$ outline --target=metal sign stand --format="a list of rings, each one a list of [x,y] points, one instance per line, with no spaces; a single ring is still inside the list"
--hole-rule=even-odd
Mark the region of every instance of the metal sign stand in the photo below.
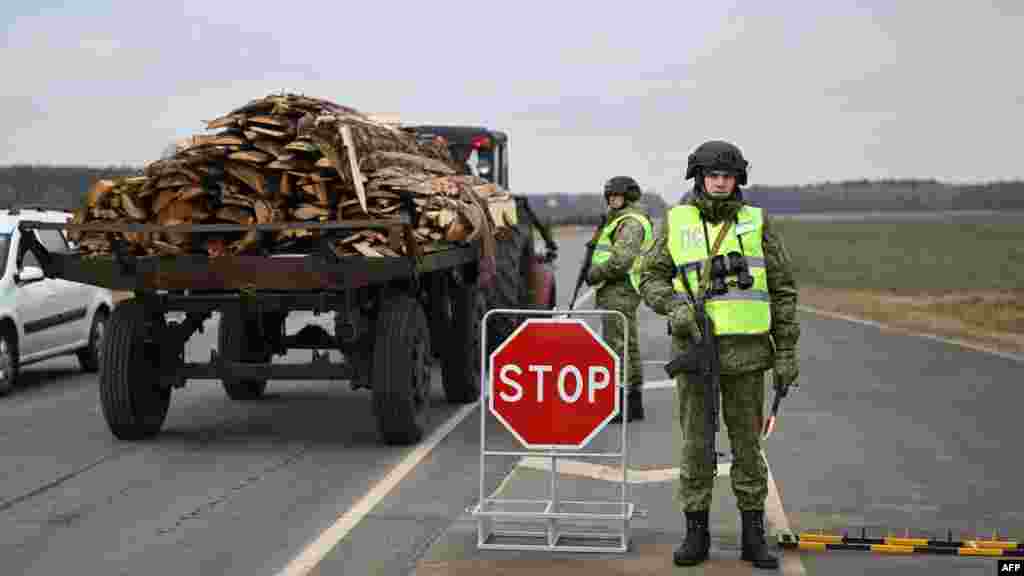
[[[628,500],[628,420],[625,416],[627,408],[628,356],[628,330],[624,330],[624,357],[621,364],[623,377],[616,375],[622,417],[620,450],[613,452],[598,452],[554,450],[527,450],[521,451],[487,450],[486,429],[489,399],[493,393],[493,382],[485,345],[481,351],[480,446],[480,493],[478,503],[471,511],[478,524],[478,549],[563,551],[576,552],[624,552],[628,550],[630,539],[630,522],[634,514],[634,504]],[[497,493],[501,487],[489,496],[485,491],[486,460],[487,456],[543,457],[549,459],[551,472],[548,499],[504,499]],[[622,471],[619,501],[600,501],[565,500],[559,495],[558,476],[559,458],[597,459],[619,461]],[[625,328],[627,319],[621,312],[605,310],[547,310],[491,309],[483,316],[481,342],[486,343],[488,319],[493,315],[546,316],[565,318],[572,316],[618,316]],[[581,531],[563,530],[563,525],[573,521],[597,525],[597,529]]]

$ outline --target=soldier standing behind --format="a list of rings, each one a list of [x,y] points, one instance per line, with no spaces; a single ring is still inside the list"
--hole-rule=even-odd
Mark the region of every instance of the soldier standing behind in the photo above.
[[[675,354],[682,353],[700,336],[690,299],[699,286],[698,270],[705,262],[723,224],[733,222],[718,253],[742,252],[755,283],[747,290],[731,289],[717,301],[712,295],[705,306],[720,339],[722,411],[734,457],[729,475],[742,519],[742,558],[761,568],[778,568],[778,559],[769,553],[765,542],[763,510],[767,494],[767,465],[760,450],[764,397],[764,371],[774,368],[777,385],[793,385],[798,375],[796,348],[800,330],[796,316],[797,292],[790,259],[779,236],[761,209],[745,204],[739,187],[747,183],[747,164],[738,148],[726,142],[713,141],[702,144],[689,157],[686,178],[695,178],[694,188],[679,204],[669,210],[654,247],[639,274],[639,289],[645,303],[659,314],[668,316]],[[710,545],[709,516],[715,471],[702,450],[705,436],[703,382],[683,375],[677,381],[682,439],[679,500],[686,517],[686,538],[673,555],[677,565],[696,565],[707,559]]]
[[[643,377],[639,352],[636,313],[641,299],[635,288],[638,256],[653,246],[654,233],[650,218],[639,201],[641,197],[640,187],[632,177],[615,176],[605,184],[604,195],[608,205],[606,224],[599,230],[586,280],[590,286],[598,285],[595,302],[598,308],[619,311],[626,316],[629,333],[629,366],[627,404],[614,421],[621,422],[621,413],[626,412],[629,421],[644,419],[642,389]],[[604,316],[602,329],[605,341],[623,359],[625,329],[617,317]]]

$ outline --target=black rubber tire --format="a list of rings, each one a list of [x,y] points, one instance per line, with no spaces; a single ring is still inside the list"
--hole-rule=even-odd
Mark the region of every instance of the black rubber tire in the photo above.
[[[435,342],[442,350],[442,366],[443,384],[447,401],[451,403],[464,404],[478,400],[480,392],[481,360],[481,323],[486,307],[483,296],[475,283],[458,286],[453,284],[448,288],[452,312],[452,327],[444,341]]]
[[[245,319],[240,309],[230,307],[221,310],[218,328],[218,353],[224,360],[246,362],[270,362],[272,355],[268,352],[262,351],[262,342],[251,343],[248,335],[252,333],[245,325]],[[232,378],[223,378],[222,385],[228,397],[233,400],[240,401],[247,401],[256,400],[264,395],[267,385],[267,379],[244,380]]]
[[[133,301],[127,301],[119,304],[110,316],[107,335],[102,342],[102,358],[99,373],[100,400],[104,417],[110,430],[116,438],[126,441],[147,439],[156,435],[161,429],[169,407],[171,390],[158,388],[153,358],[158,352],[158,343],[149,340],[145,310],[141,304]]]
[[[484,290],[487,309],[504,308],[520,309],[525,307],[529,296],[526,278],[528,264],[534,253],[532,229],[523,210],[519,210],[517,226],[506,231],[507,237],[498,240],[496,244],[496,276],[490,286]],[[515,317],[511,315],[496,315],[488,319],[488,356],[521,324],[525,317]]]
[[[18,346],[15,329],[13,325],[0,324],[0,340],[6,343],[7,352],[10,360],[10,364],[8,368],[9,373],[4,380],[0,381],[0,397],[4,396],[11,392],[17,386],[19,371]]]
[[[106,308],[101,307],[96,310],[91,324],[88,343],[86,347],[75,352],[78,359],[82,371],[86,373],[94,373],[98,371],[102,355],[102,342],[107,333],[107,324],[109,316]]]
[[[404,292],[390,291],[382,295],[374,330],[375,336],[371,377],[374,411],[380,436],[386,444],[403,445],[415,443],[421,439],[426,428],[430,391],[430,368],[428,361],[430,350],[430,332],[426,314],[419,302]]]

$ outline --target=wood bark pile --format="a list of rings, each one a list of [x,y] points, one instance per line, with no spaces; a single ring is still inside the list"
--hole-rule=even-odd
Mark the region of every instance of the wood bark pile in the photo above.
[[[210,134],[197,134],[180,143],[174,155],[148,164],[140,176],[98,181],[87,192],[84,208],[75,213],[74,223],[229,224],[292,222],[334,222],[397,219],[404,202],[415,205],[419,220],[413,234],[422,251],[429,252],[484,236],[485,244],[493,245],[493,233],[516,222],[515,202],[508,192],[483,179],[459,173],[444,143],[418,141],[413,133],[330,101],[292,94],[277,94],[253,101],[205,124]],[[205,253],[211,256],[248,253],[262,249],[257,231],[229,233],[162,232],[116,233],[134,255],[165,255]],[[322,234],[329,234],[338,256],[361,254],[367,256],[397,256],[383,229],[325,230],[290,229],[270,231],[270,252],[299,253],[311,250]],[[84,254],[105,255],[112,253],[108,233],[82,231],[70,233]]]

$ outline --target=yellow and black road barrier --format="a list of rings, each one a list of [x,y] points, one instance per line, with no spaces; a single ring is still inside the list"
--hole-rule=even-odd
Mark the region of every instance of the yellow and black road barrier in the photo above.
[[[903,537],[888,536],[884,538],[852,537],[845,535],[806,533],[794,534],[780,534],[778,540],[781,548],[812,551],[848,550],[892,554],[922,554],[993,557],[1024,557],[1024,542],[1012,540],[984,539],[962,540]]]

